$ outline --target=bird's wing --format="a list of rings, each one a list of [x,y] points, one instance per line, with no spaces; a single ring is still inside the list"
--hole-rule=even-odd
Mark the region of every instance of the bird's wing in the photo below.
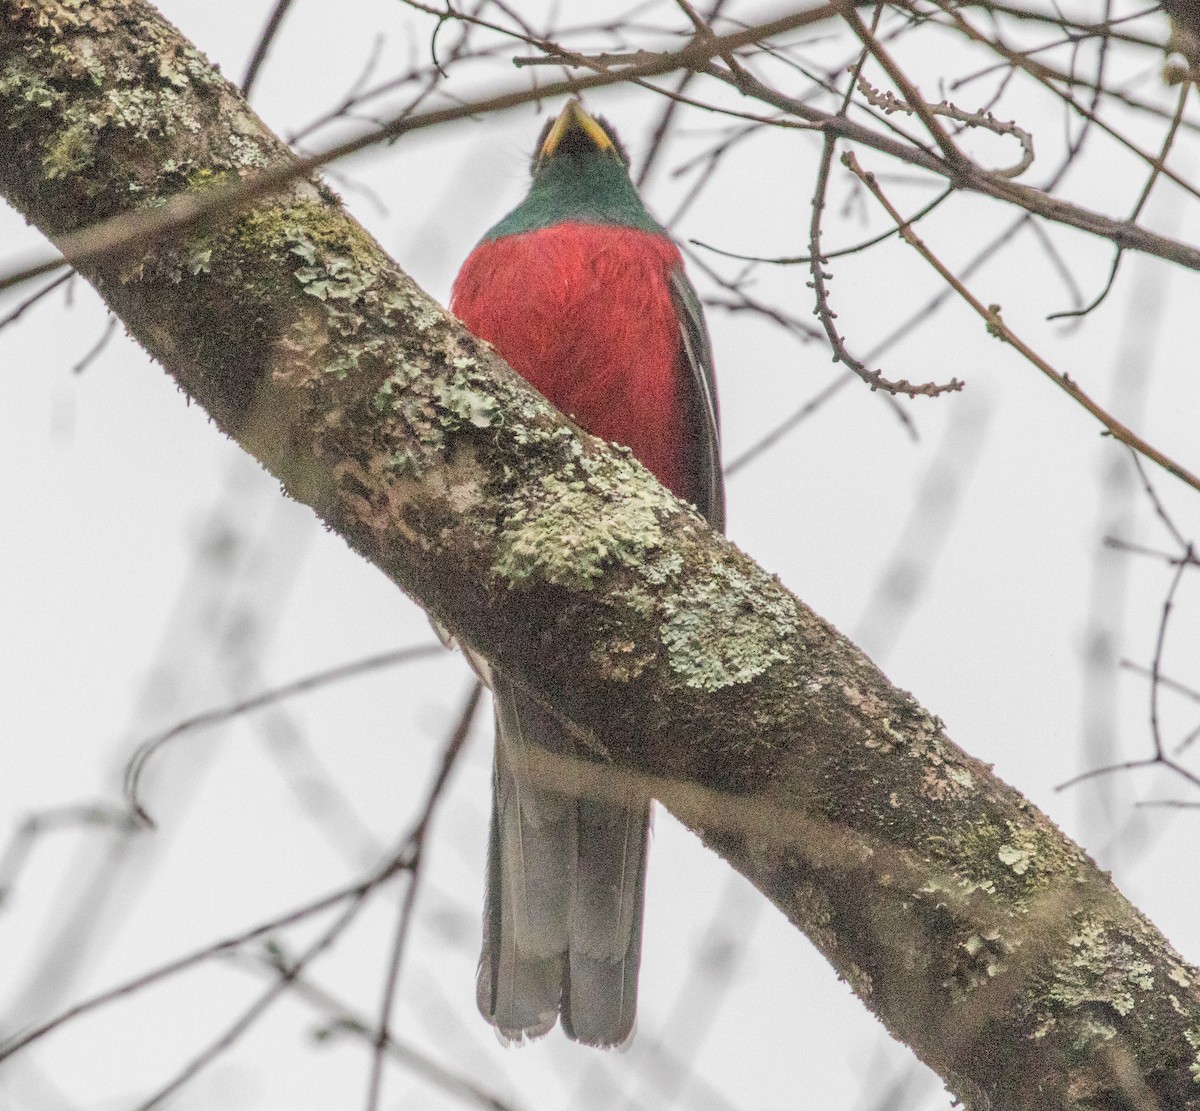
[[[723,533],[725,525],[725,505],[723,476],[721,462],[719,414],[711,344],[699,297],[681,266],[671,273],[670,282],[672,298],[680,324],[683,351],[689,365],[689,428],[692,438],[689,443],[690,463],[696,483],[696,505],[715,530]]]

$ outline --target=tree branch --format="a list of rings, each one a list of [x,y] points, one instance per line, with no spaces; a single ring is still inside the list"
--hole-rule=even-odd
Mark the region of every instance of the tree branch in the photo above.
[[[571,772],[592,791],[651,790],[807,933],[868,1006],[973,1108],[1196,1108],[1200,1001],[1194,973],[1085,855],[1032,806],[946,739],[939,721],[890,684],[861,652],[661,488],[628,456],[576,430],[417,287],[314,179],[285,180],[292,156],[194,50],[142,0],[0,0],[0,191],[56,242],[99,220],[152,209],[186,190],[280,171],[276,193],[173,240],[130,246],[117,258],[95,254],[78,265],[130,330],[207,413],[365,557],[576,728],[598,763]]]

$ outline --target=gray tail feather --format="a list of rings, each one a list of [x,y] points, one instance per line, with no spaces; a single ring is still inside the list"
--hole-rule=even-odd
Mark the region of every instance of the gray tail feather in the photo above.
[[[580,849],[569,928],[569,965],[562,1006],[562,1025],[570,1037],[587,1045],[618,1046],[628,1041],[634,1030],[641,945],[646,854],[650,810],[646,801],[631,799],[628,808],[592,799],[577,802]]]
[[[564,1031],[575,1040],[591,1045],[618,1046],[633,1034],[640,953],[649,808],[644,798],[630,799],[630,806],[577,797],[569,782],[552,789],[534,785],[525,770],[525,748],[532,743],[566,756],[575,749],[554,718],[498,676],[494,676],[497,732],[484,937],[477,983],[478,1007],[504,1039],[518,1042],[547,1033],[561,1010]]]

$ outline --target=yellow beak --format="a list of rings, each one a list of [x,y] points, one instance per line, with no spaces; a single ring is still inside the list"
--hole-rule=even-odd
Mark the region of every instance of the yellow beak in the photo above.
[[[585,111],[577,98],[571,98],[564,107],[550,129],[538,155],[538,161],[553,155],[565,136],[574,131],[582,133],[601,151],[613,148],[613,142],[598,121]]]

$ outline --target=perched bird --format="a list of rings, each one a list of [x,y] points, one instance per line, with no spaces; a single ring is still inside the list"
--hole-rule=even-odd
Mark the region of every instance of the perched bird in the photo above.
[[[451,309],[475,335],[490,342],[509,364],[587,432],[626,445],[664,485],[696,506],[715,528],[724,529],[724,501],[716,399],[710,345],[701,307],[674,242],[645,209],[628,174],[628,157],[611,127],[572,99],[543,130],[532,165],[532,184],[524,201],[489,231],[465,262],[453,288]],[[527,745],[571,755],[574,743],[550,713],[493,670],[497,730],[483,947],[477,982],[478,1008],[504,1039],[519,1042],[548,1033],[560,1015],[567,1036],[591,1046],[621,1046],[634,1032],[650,807],[641,799],[626,807],[531,782],[523,772]]]

